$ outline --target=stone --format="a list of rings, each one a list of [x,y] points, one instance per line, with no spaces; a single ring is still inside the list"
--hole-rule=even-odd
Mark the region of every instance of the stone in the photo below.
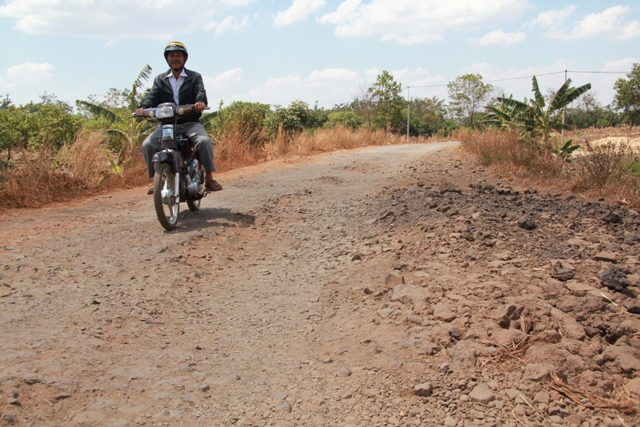
[[[588,292],[596,290],[594,287],[579,282],[573,281],[567,281],[565,284],[566,288],[573,294],[579,296],[584,296],[588,294]]]
[[[640,351],[632,347],[623,345],[616,345],[608,347],[599,355],[594,358],[594,360],[598,365],[602,365],[607,362],[614,362],[625,374],[631,374],[640,371]]]
[[[436,320],[442,320],[440,321],[450,322],[457,318],[457,314],[454,309],[453,305],[446,301],[443,301],[433,306],[433,315]]]
[[[457,419],[456,419],[449,415],[448,415],[445,417],[444,424],[445,427],[456,427],[458,422]]]
[[[495,396],[493,392],[490,388],[486,383],[481,383],[476,385],[469,395],[469,398],[474,401],[486,404],[494,400],[495,400]]]
[[[41,381],[41,378],[36,374],[29,374],[25,376],[24,375],[23,380],[26,384],[31,385],[42,382]]]
[[[635,378],[627,382],[626,387],[630,392],[635,394],[640,397],[640,378]]]
[[[570,426],[580,426],[582,423],[582,418],[583,417],[578,414],[573,414],[564,418],[564,422]]]
[[[379,309],[377,312],[377,313],[381,318],[385,318],[389,317],[395,310],[395,309],[384,308],[386,309]]]
[[[518,221],[518,225],[519,227],[529,231],[534,230],[537,228],[537,224],[535,220],[528,216],[524,216],[526,217],[521,217]]]
[[[535,364],[530,364],[526,365],[523,378],[531,381],[538,382],[546,380],[551,378],[551,374],[556,372],[556,367],[548,364],[537,363]]]
[[[413,285],[401,284],[393,287],[390,298],[390,302],[399,302],[409,306],[413,306],[415,311],[420,311],[427,307],[427,298],[429,295],[429,291],[425,288]]]
[[[625,268],[615,265],[611,265],[605,270],[597,274],[603,285],[614,291],[620,292],[629,296],[635,297],[635,294],[626,288],[632,285],[631,281],[627,278],[628,272]]]
[[[195,389],[204,392],[210,390],[210,386],[208,384],[204,383],[199,383],[195,385]]]
[[[429,383],[423,383],[415,386],[414,387],[413,391],[415,395],[425,397],[430,397],[433,391],[433,386]]]
[[[473,340],[462,340],[446,350],[446,352],[451,358],[456,363],[469,368],[473,367],[476,363],[478,357],[495,357],[498,353],[498,349],[495,347],[482,344]]]
[[[554,265],[554,271],[551,276],[556,279],[565,282],[574,278],[576,273],[575,268],[567,263],[559,262]]]
[[[292,411],[292,407],[290,403],[286,401],[284,401],[276,406],[274,409],[274,411],[278,412],[282,412],[289,413]]]
[[[404,284],[405,282],[404,277],[396,271],[391,271],[393,272],[388,273],[386,277],[385,278],[385,286],[388,288],[393,288],[398,285]]]
[[[594,259],[598,261],[602,261],[614,263],[614,264],[618,262],[617,256],[613,253],[605,251],[597,253],[594,257]]]
[[[9,425],[13,425],[18,423],[18,417],[14,415],[5,413],[4,412],[0,418],[3,422],[9,424]]]
[[[551,318],[560,321],[564,330],[563,336],[571,339],[578,340],[582,340],[586,336],[586,332],[583,326],[573,317],[565,313],[560,310],[554,308],[550,310]]]
[[[545,405],[548,405],[550,401],[550,397],[548,393],[544,391],[539,391],[534,395],[533,400],[533,401],[537,403],[541,403]]]
[[[492,341],[499,345],[503,347],[509,348],[513,348],[527,337],[527,334],[518,329],[504,329],[500,328],[492,331],[491,334]]]
[[[352,372],[351,371],[348,367],[343,367],[338,371],[337,376],[340,377],[347,377],[351,376]]]

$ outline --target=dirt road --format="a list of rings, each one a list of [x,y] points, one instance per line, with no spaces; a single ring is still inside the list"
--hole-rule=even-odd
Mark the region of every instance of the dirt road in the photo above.
[[[635,425],[638,421],[636,372],[640,371],[640,318],[633,293],[638,285],[640,242],[637,213],[530,191],[524,194],[506,182],[497,184],[449,143],[371,148],[249,168],[218,176],[226,190],[203,199],[201,211],[190,213],[185,206],[176,232],[164,232],[155,218],[151,198],[138,188],[70,205],[10,213],[0,220],[0,413],[0,425],[59,426],[316,426]],[[597,274],[614,263],[622,268],[616,277],[624,293],[604,288]],[[536,228],[517,226],[524,215],[535,213]],[[608,213],[618,215],[622,221],[601,222]]]

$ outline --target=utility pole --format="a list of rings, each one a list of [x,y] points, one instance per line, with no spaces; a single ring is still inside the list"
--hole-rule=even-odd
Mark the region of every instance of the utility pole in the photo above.
[[[410,119],[410,86],[407,86],[407,130],[406,141],[409,142]]]
[[[562,120],[563,127],[561,130],[561,139],[562,145],[563,147],[565,142],[564,139],[564,127],[566,119],[566,107],[567,106],[563,107]],[[564,80],[565,84],[567,80],[567,71],[565,68],[565,73]]]

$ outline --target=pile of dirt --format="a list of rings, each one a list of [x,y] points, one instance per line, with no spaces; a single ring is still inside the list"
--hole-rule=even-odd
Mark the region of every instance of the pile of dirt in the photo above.
[[[640,302],[635,298],[640,292],[640,213],[602,202],[581,202],[574,197],[532,188],[518,188],[516,184],[490,177],[469,158],[440,152],[411,168],[404,183],[386,188],[371,210],[378,212],[375,235],[390,235],[396,246],[396,261],[385,282],[370,288],[370,298],[377,300],[375,322],[393,324],[404,332],[403,351],[395,352],[397,357],[408,348],[430,367],[416,381],[415,395],[427,395],[434,404],[424,417],[436,426],[438,421],[450,417],[447,425],[503,425],[504,404],[509,405],[520,425],[636,425],[640,388]],[[468,416],[482,406],[482,415]]]

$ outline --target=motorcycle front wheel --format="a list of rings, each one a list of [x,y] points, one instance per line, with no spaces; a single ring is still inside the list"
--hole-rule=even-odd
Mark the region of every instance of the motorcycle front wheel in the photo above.
[[[172,230],[176,228],[178,219],[179,209],[179,199],[176,198],[175,177],[171,170],[171,166],[163,162],[155,172],[153,188],[155,210],[159,221],[163,228],[167,230]]]

